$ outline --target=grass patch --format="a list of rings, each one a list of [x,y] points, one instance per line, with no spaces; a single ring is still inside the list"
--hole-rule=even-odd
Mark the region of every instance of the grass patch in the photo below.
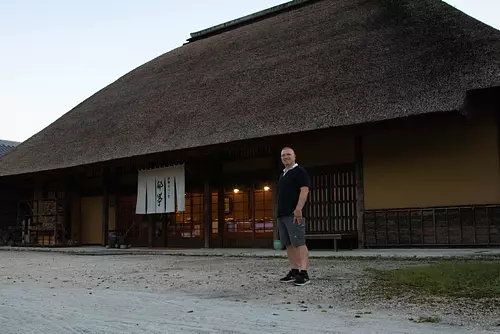
[[[397,295],[402,295],[411,292],[418,295],[446,297],[463,297],[476,299],[487,298],[496,298],[500,297],[500,261],[491,262],[479,261],[462,262],[460,261],[442,261],[437,263],[433,264],[402,268],[398,269],[368,269],[374,279],[374,284],[370,287],[384,293],[387,299],[389,299]]]

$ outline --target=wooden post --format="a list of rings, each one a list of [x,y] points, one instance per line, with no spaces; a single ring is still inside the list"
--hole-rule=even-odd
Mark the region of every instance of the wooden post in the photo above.
[[[223,183],[222,182],[219,184],[218,195],[218,235],[221,243],[221,247],[224,247],[224,241],[225,219],[225,196]]]
[[[277,213],[278,195],[278,183],[277,179],[279,179],[280,163],[281,165],[280,157],[281,151],[276,148],[273,151],[273,157],[272,157],[275,162],[274,166],[276,175],[275,179],[272,183],[271,188],[273,200],[273,248],[274,246],[274,240],[279,240],[278,229]]]
[[[109,176],[107,170],[103,170],[102,180],[103,198],[102,207],[102,238],[103,246],[106,246],[108,242],[108,238],[109,216]]]
[[[364,219],[364,196],[363,173],[363,145],[361,136],[357,136],[355,139],[355,147],[356,169],[356,197],[357,219],[358,241],[358,247],[361,249],[365,247]]]
[[[274,240],[278,240],[279,238],[278,231],[277,210],[277,186],[278,184],[275,180],[271,185],[271,189],[273,201],[272,200],[273,206],[273,248],[274,246]]]
[[[149,214],[147,215],[148,219],[148,242],[148,248],[153,248],[153,243],[155,228],[155,220],[153,215],[151,214]]]
[[[205,180],[204,187],[204,225],[204,248],[210,248],[211,244],[212,228],[212,199],[211,195],[210,184],[208,180]]]
[[[72,238],[72,221],[71,202],[73,195],[73,181],[71,177],[67,176],[65,179],[64,186],[64,228],[63,230],[65,234],[63,240],[66,244],[68,239],[71,240]]]
[[[162,246],[164,247],[168,247],[168,236],[169,230],[168,230],[170,219],[169,214],[165,214],[162,216],[163,232],[163,238],[162,242],[163,242]]]
[[[497,153],[499,160],[500,158],[500,106],[499,106],[496,111],[495,116],[496,116],[497,138]]]

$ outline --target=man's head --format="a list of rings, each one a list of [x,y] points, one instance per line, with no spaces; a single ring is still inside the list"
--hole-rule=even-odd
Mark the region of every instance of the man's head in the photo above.
[[[282,149],[281,154],[281,160],[283,164],[286,168],[290,168],[291,167],[295,164],[296,160],[296,156],[294,151],[293,149],[289,147],[286,147]]]

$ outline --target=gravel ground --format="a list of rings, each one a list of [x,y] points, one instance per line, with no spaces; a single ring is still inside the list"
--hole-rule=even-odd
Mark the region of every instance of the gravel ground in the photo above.
[[[272,331],[291,331],[288,327],[299,314],[309,329],[315,328],[315,324],[323,326],[332,325],[331,333],[418,333],[422,332],[461,333],[487,331],[500,332],[500,303],[489,301],[476,302],[462,301],[453,303],[443,300],[422,301],[412,297],[396,300],[378,300],[366,291],[369,281],[364,270],[368,268],[394,268],[423,262],[384,260],[356,260],[312,259],[312,284],[302,287],[279,283],[277,279],[286,273],[286,260],[280,259],[171,256],[83,256],[59,254],[12,252],[3,252],[0,257],[0,323],[12,323],[7,320],[20,313],[15,307],[27,307],[45,299],[53,304],[58,300],[60,305],[69,300],[82,303],[81,310],[90,305],[85,300],[99,296],[102,305],[107,300],[116,309],[127,308],[130,304],[148,300],[149,313],[153,317],[158,307],[155,301],[161,296],[184,303],[215,305],[225,312],[226,318],[212,318],[212,325],[234,322],[235,312],[241,315],[247,309],[260,313],[264,320],[260,329],[250,322],[238,323],[241,328],[237,330],[232,326],[223,330],[229,333],[250,333],[257,328],[259,333],[276,328]],[[417,324],[408,319],[421,316],[439,316],[442,320],[440,324]],[[176,333],[193,332],[217,332],[221,330],[204,330],[207,317],[199,321],[201,327],[192,328],[178,327]],[[270,316],[279,317],[280,321],[266,320]],[[117,325],[116,333],[123,332],[123,328]],[[107,331],[94,328],[98,333]],[[89,330],[76,332],[95,332]],[[67,328],[60,327],[65,333]],[[30,332],[24,328],[21,332]]]

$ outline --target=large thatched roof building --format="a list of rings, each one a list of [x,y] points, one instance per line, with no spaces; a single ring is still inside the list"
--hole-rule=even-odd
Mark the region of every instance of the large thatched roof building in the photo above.
[[[496,117],[500,79],[500,32],[439,0],[310,0],[289,2],[281,6],[193,34],[186,44],[158,57],[130,72],[81,103],[48,127],[20,145],[0,162],[0,177],[20,175],[42,181],[49,170],[69,174],[73,168],[105,168],[134,159],[134,165],[144,157],[169,156],[168,161],[184,160],[180,152],[194,152],[201,147],[224,148],[223,144],[232,143],[243,146],[260,137],[267,145],[277,138],[284,142],[310,143],[314,149],[303,148],[302,152],[327,152],[339,158],[320,161],[315,156],[306,161],[312,167],[350,165],[347,173],[357,180],[343,184],[357,194],[340,200],[312,199],[313,205],[327,205],[332,210],[325,216],[315,218],[327,225],[311,227],[311,231],[325,234],[354,232],[365,247],[371,235],[375,245],[390,245],[390,221],[385,215],[384,240],[380,239],[378,222],[368,229],[367,214],[377,215],[378,210],[417,208],[420,213],[432,207],[432,217],[438,217],[435,208],[447,209],[459,205],[500,205],[500,190],[481,187],[498,179],[498,161],[490,157],[493,152],[498,153]],[[218,229],[217,237],[222,239],[229,218],[213,212],[223,207],[212,207],[212,217],[202,215],[204,233]],[[483,180],[465,167],[472,158],[466,154],[479,154],[472,141],[487,152],[476,160],[476,164],[488,163],[488,179]],[[472,243],[477,242],[435,240],[438,229],[435,225],[430,233],[422,229],[416,242],[410,228],[409,244],[428,244],[427,233],[435,244]],[[453,183],[449,194],[431,199],[421,187],[424,183],[442,189]],[[462,172],[448,173],[449,152],[456,145],[464,158],[455,160]],[[211,200],[225,201],[224,191],[229,185],[208,184],[206,189],[215,189]],[[476,186],[482,195],[455,196],[472,184]],[[431,163],[423,163],[419,153],[432,152]],[[336,181],[324,190],[334,193],[341,183]],[[104,240],[108,229],[108,218],[103,214]],[[435,174],[431,182],[423,176],[425,171]],[[411,120],[411,123],[386,123],[391,120]],[[336,138],[333,142],[322,138],[319,133]],[[381,197],[377,187],[386,187],[386,194]],[[213,169],[219,172],[230,169],[221,165]],[[424,151],[420,145],[425,140],[430,146]],[[280,168],[268,167],[271,176]],[[200,206],[208,205],[207,192]],[[255,231],[255,215],[250,214],[253,226]],[[419,189],[408,189],[412,183]],[[349,223],[336,224],[339,219]],[[214,163],[213,156],[206,163]],[[469,123],[463,125],[463,116]],[[405,224],[397,219],[396,225]]]

